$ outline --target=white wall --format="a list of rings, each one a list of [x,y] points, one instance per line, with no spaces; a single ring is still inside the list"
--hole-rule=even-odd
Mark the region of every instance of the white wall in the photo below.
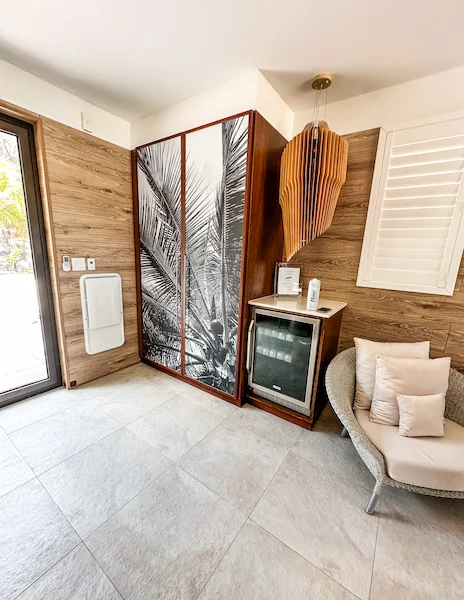
[[[81,111],[88,113],[91,117],[93,132],[95,136],[126,148],[130,148],[130,123],[99,108],[67,92],[4,61],[0,60],[0,99],[11,103],[23,108],[50,118],[77,129],[81,130]]]
[[[287,139],[300,132],[306,123],[312,119],[312,110],[301,111],[295,114],[258,70],[251,69],[241,77],[134,122],[130,123],[4,61],[0,60],[0,100],[4,100],[81,130],[81,111],[88,112],[92,119],[93,135],[127,148],[131,148],[158,139],[247,110],[256,109]],[[339,134],[343,134],[464,109],[464,66],[430,76],[330,104],[327,109],[327,117],[331,128]]]
[[[289,141],[293,136],[294,118],[294,113],[259,70],[257,76],[257,83],[256,102],[255,107],[258,112],[272,125]]]
[[[432,115],[464,109],[464,66],[430,76],[330,104],[327,108],[327,120],[331,129],[339,134],[344,134],[382,126],[394,125]],[[299,133],[307,122],[312,121],[312,110],[307,110],[295,114],[294,134]]]
[[[92,135],[127,148],[131,148],[248,110],[257,110],[287,139],[291,139],[293,132],[293,112],[264,77],[258,69],[250,69],[241,77],[131,123],[93,105],[7,62],[0,60],[0,99],[63,123],[81,131],[81,111],[88,113],[92,123]]]
[[[283,135],[288,139],[292,138],[293,122],[293,113],[259,71],[255,69],[251,69],[241,77],[138,120],[131,123],[131,142],[134,147],[153,141],[227,117],[244,111],[256,109]]]
[[[137,146],[169,136],[238,113],[254,108],[256,93],[256,75],[252,70],[240,78],[217,87],[161,110],[131,123],[131,142],[133,148]]]

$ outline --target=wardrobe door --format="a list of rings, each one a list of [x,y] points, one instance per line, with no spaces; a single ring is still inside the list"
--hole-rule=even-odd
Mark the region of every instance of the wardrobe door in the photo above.
[[[241,273],[242,245],[247,159],[249,116],[245,115],[186,134],[185,253],[185,375],[228,393],[234,396]]]
[[[181,138],[177,137],[161,142],[156,143],[137,149],[137,167],[139,214],[142,308],[143,357],[180,372],[181,366],[180,354],[181,344],[181,165]]]

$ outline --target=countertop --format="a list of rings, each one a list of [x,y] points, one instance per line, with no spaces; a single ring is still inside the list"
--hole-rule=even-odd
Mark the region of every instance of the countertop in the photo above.
[[[318,307],[326,307],[331,309],[330,312],[319,312],[316,310],[309,310],[306,308],[307,300],[306,296],[291,297],[287,296],[277,296],[271,295],[261,298],[250,300],[249,304],[253,306],[267,309],[295,314],[326,319],[331,317],[345,308],[348,303],[330,300],[319,299]]]

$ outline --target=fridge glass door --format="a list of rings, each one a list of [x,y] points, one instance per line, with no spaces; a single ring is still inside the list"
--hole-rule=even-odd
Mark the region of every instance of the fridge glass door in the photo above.
[[[255,311],[255,341],[254,345],[251,384],[253,388],[257,386],[277,395],[284,396],[300,405],[307,404],[307,394],[308,374],[312,376],[317,348],[319,321],[307,319],[300,321],[278,314],[273,314]]]

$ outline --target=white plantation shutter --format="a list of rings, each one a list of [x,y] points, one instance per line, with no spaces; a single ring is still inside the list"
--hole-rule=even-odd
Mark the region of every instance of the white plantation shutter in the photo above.
[[[357,284],[361,286],[449,295],[453,293],[464,246],[464,117],[430,124],[389,131],[381,130]]]

